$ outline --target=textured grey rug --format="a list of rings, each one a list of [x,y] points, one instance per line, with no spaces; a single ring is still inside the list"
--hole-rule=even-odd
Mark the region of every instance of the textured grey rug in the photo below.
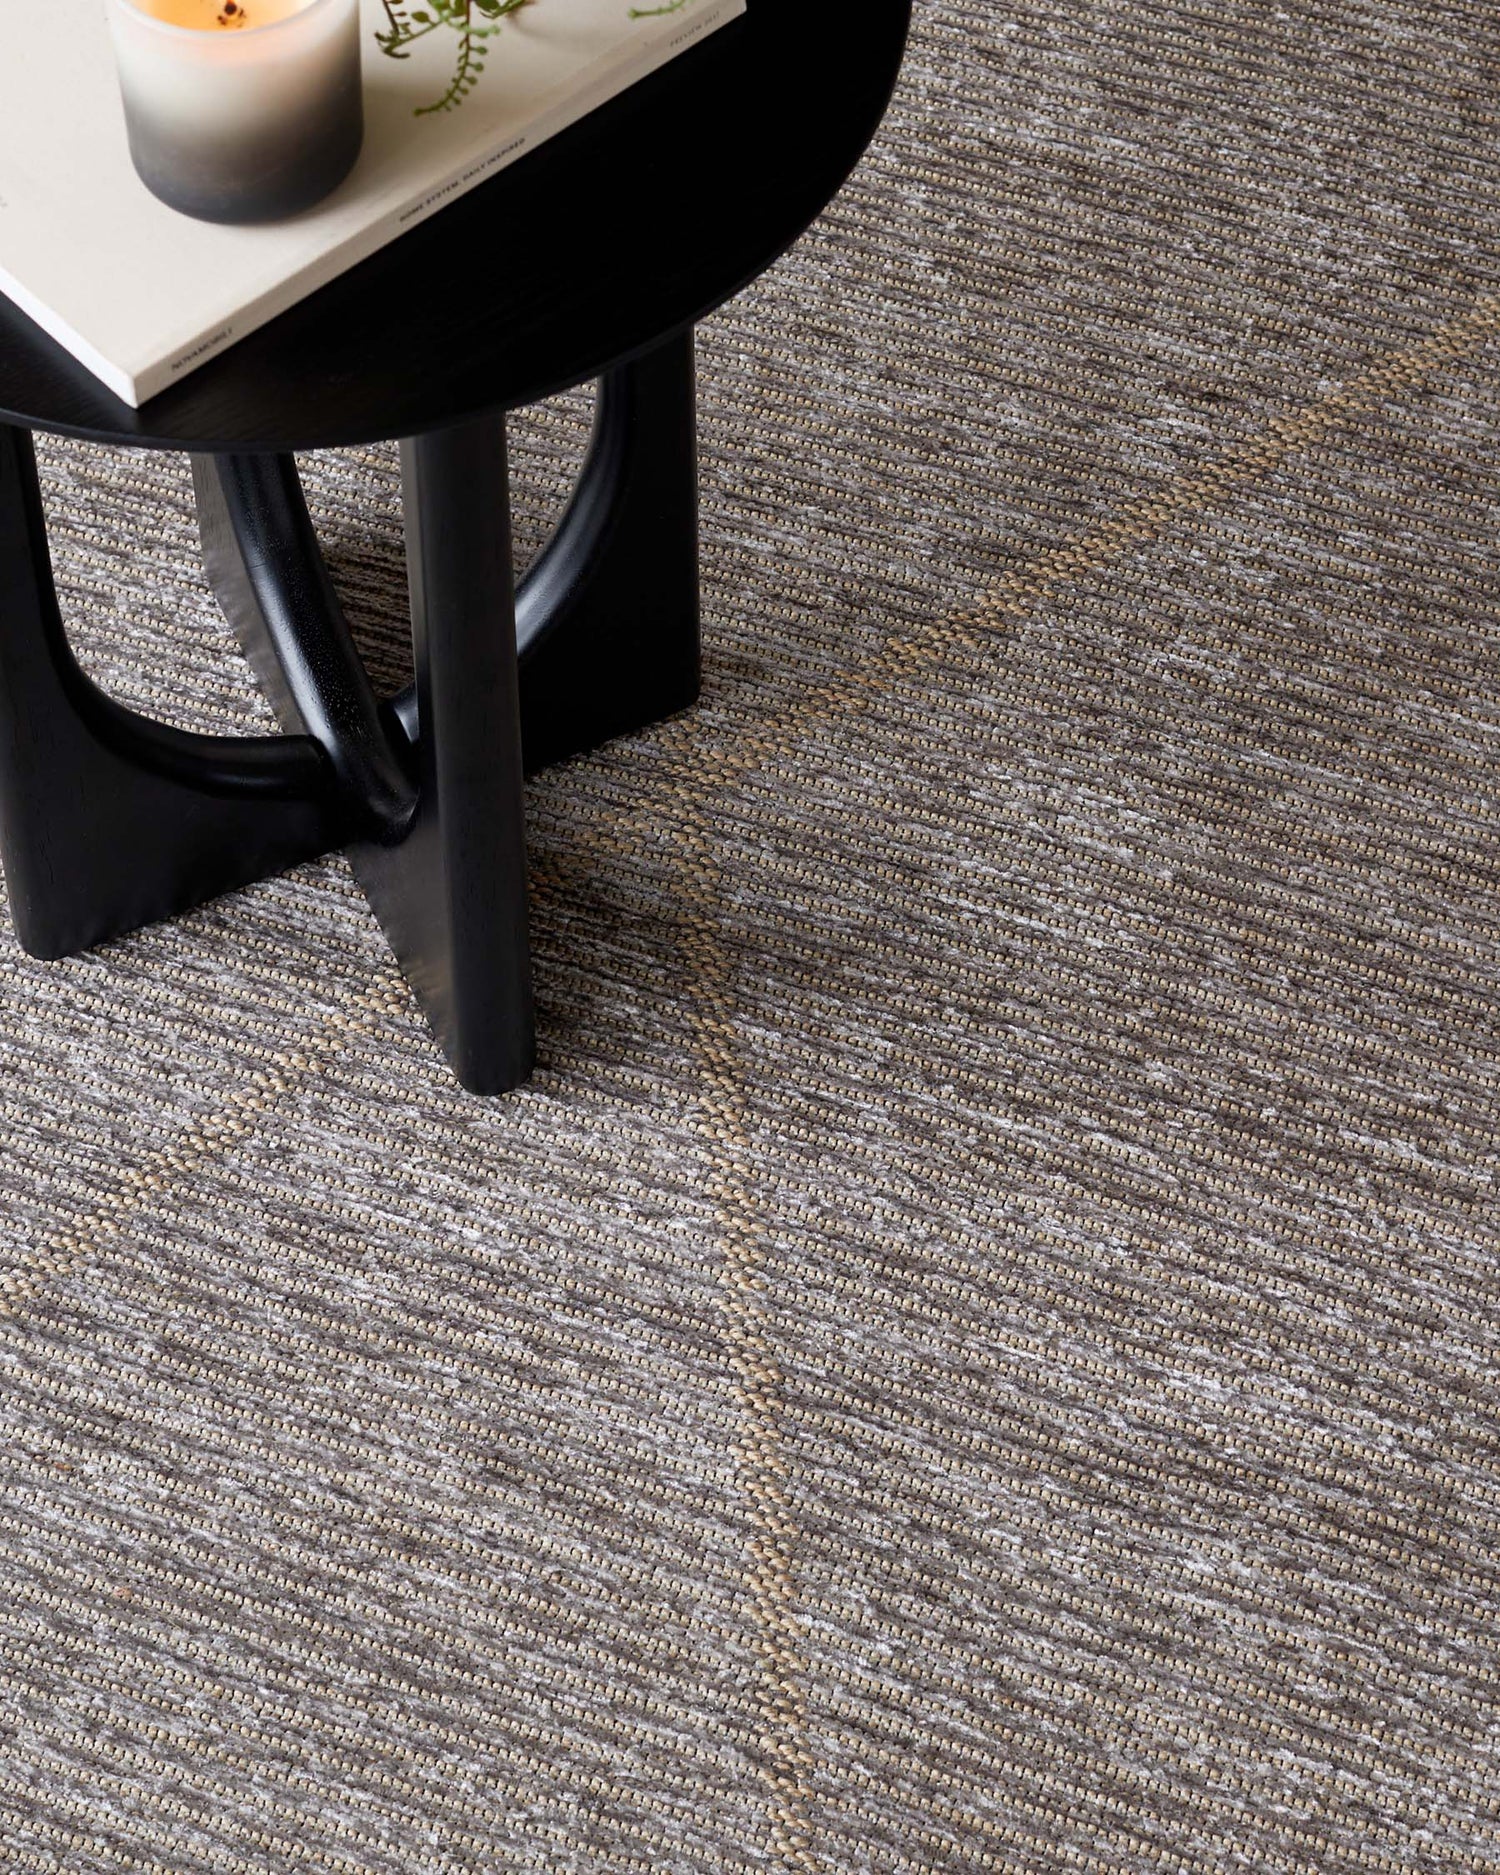
[[[1500,175],[1489,7],[1353,0],[1291,5],[957,0],[924,9],[898,108],[850,190],[798,251],[702,335],[709,693],[694,715],[537,781],[531,798],[542,1069],[527,1092],[489,1105],[456,1092],[341,861],[314,867],[78,961],[38,967],[3,939],[4,1320],[0,1322],[0,1864],[59,1871],[881,1870],[1441,1872],[1500,1868],[1497,1068]],[[202,584],[181,464],[58,444],[45,455],[65,600],[88,661],[120,695],[194,726],[267,721]],[[393,464],[380,452],[307,464],[324,537],[376,658],[394,679],[402,577]],[[573,399],[523,426],[521,528],[537,540],[580,448],[587,410]]]

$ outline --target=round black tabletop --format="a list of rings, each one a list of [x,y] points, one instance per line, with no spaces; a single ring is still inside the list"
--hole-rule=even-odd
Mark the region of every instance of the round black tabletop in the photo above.
[[[31,427],[112,441],[197,450],[308,449],[418,434],[485,408],[514,408],[591,377],[705,316],[761,272],[813,221],[844,181],[877,127],[899,72],[911,0],[868,0],[857,8],[790,0],[748,0],[748,13],[136,410],[118,399],[13,305],[0,297],[0,416]]]

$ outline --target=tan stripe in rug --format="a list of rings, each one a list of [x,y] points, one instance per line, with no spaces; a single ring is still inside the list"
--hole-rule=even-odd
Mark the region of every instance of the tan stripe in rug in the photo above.
[[[1380,360],[1317,402],[1280,418],[1208,467],[1004,576],[980,599],[919,637],[893,641],[841,684],[810,687],[798,708],[780,717],[650,808],[654,820],[675,830],[682,856],[683,948],[691,964],[692,1032],[704,1075],[698,1118],[710,1159],[707,1181],[720,1235],[726,1353],[744,1423],[737,1453],[752,1532],[746,1583],[760,1672],[761,1764],[769,1800],[768,1832],[778,1867],[802,1872],[817,1868],[810,1823],[815,1761],[808,1741],[803,1643],[794,1570],[796,1528],[787,1492],[788,1461],[780,1426],[782,1379],[772,1349],[764,1260],[765,1235],[756,1211],[752,1124],[736,1046],[732,956],[721,927],[722,871],[706,813],[714,799],[822,719],[855,715],[953,649],[976,649],[994,629],[1023,616],[1068,583],[1101,571],[1179,523],[1213,509],[1362,414],[1418,388],[1433,371],[1458,361],[1500,331],[1500,296],[1488,296],[1415,346]],[[14,1323],[48,1283],[107,1245],[163,1189],[210,1164],[251,1131],[259,1117],[331,1055],[340,1041],[409,1006],[395,970],[329,1017],[310,1043],[270,1056],[210,1119],[187,1121],[177,1139],[118,1175],[75,1219],[39,1240],[30,1259],[0,1278],[0,1320]],[[687,746],[696,732],[689,715],[655,732],[667,748]]]
[[[1101,570],[1180,523],[1214,508],[1356,417],[1417,388],[1436,368],[1458,361],[1500,330],[1500,297],[1492,294],[1412,348],[1383,358],[1317,403],[1273,419],[1264,432],[1159,495],[1129,505],[1109,521],[1002,578],[979,602],[918,638],[895,641],[853,674],[852,682],[810,689],[803,702],[707,768],[650,810],[654,821],[673,825],[682,857],[683,947],[694,967],[692,1029],[705,1076],[704,1115],[716,1160],[708,1180],[722,1234],[727,1347],[746,1424],[738,1458],[754,1531],[747,1584],[759,1638],[771,1836],[781,1868],[816,1869],[809,1818],[815,1761],[806,1725],[805,1666],[794,1569],[795,1525],[785,1486],[789,1467],[780,1427],[781,1377],[771,1348],[762,1227],[757,1218],[748,1105],[736,1052],[731,957],[722,937],[720,864],[703,816],[709,803],[751,770],[766,766],[813,723],[834,715],[843,724],[950,649],[975,647],[997,627],[1022,617],[1068,583]],[[691,742],[694,722],[688,714],[659,731],[667,746]]]
[[[221,1100],[217,1112],[194,1118],[173,1141],[119,1172],[85,1212],[38,1239],[27,1258],[0,1272],[0,1322],[15,1321],[46,1287],[120,1235],[130,1218],[145,1209],[157,1194],[210,1163],[251,1132],[257,1120],[337,1043],[353,1034],[374,1032],[378,1021],[406,1011],[406,991],[393,972],[390,978],[349,999],[344,1010],[330,1013],[313,1037],[299,1047],[270,1054],[244,1085]]]

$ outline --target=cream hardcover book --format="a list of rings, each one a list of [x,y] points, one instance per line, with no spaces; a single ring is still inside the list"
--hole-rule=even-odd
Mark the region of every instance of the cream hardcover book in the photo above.
[[[627,0],[531,0],[506,14],[488,49],[483,75],[455,104],[435,110],[453,83],[458,34],[446,23],[411,40],[402,59],[386,55],[378,39],[391,25],[385,0],[360,0],[365,134],[355,169],[325,201],[283,222],[230,226],[192,219],[163,205],[141,184],[132,165],[104,0],[0,0],[0,290],[130,405],[139,404],[744,11],[746,0],[685,0],[664,10],[644,11]]]

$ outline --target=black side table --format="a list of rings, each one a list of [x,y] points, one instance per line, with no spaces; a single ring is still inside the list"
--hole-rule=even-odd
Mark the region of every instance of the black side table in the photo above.
[[[684,708],[699,692],[693,324],[770,265],[833,197],[879,123],[900,65],[910,0],[875,0],[856,10],[751,0],[749,14],[137,411],[118,401],[9,303],[0,299],[0,846],[17,934],[33,956],[57,958],[343,846],[461,1081],[479,1093],[501,1092],[526,1078],[533,1059],[521,774]],[[287,733],[246,739],[194,735],[150,721],[105,697],[74,661],[56,601],[30,431],[190,451],[209,575]],[[416,684],[390,704],[377,701],[353,646],[309,519],[291,452],[401,437]],[[571,505],[538,563],[515,590],[510,559],[504,412],[595,377],[602,380],[595,437]]]

